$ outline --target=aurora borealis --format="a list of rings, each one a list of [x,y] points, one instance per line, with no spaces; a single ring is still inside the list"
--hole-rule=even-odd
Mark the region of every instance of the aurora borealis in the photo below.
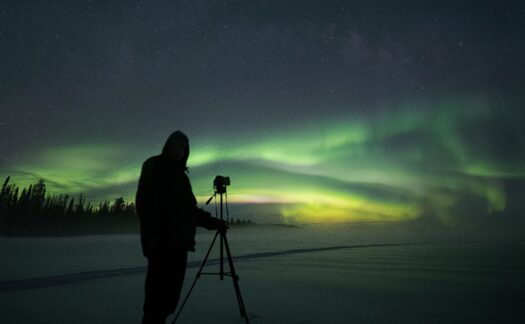
[[[521,7],[510,2],[493,5],[482,3],[407,2],[378,5],[364,1],[260,2],[171,1],[159,4],[115,2],[57,3],[46,7],[38,2],[15,5],[2,11],[1,97],[0,108],[1,147],[0,176],[12,175],[15,183],[24,186],[44,177],[50,192],[84,193],[90,201],[111,200],[120,196],[133,200],[142,161],[159,152],[166,137],[177,128],[190,136],[190,177],[200,204],[210,196],[213,177],[218,173],[232,178],[230,202],[253,206],[264,223],[264,206],[274,206],[270,209],[286,222],[390,221],[434,217],[450,225],[470,213],[469,221],[485,215],[502,215],[518,202],[525,178],[525,140],[523,100],[523,21],[518,18]]]

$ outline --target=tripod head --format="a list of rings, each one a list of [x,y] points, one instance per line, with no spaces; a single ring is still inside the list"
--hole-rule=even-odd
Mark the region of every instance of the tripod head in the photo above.
[[[208,205],[213,198],[214,198],[217,193],[221,195],[226,193],[227,192],[226,187],[230,185],[230,178],[225,176],[217,175],[214,180],[213,182],[214,194],[207,200],[206,205]]]
[[[217,175],[215,178],[213,183],[214,191],[213,195],[205,202],[207,206],[211,201],[218,193],[220,196],[220,219],[223,220],[223,194],[226,198],[226,210],[227,220],[226,218],[227,224],[229,218],[228,201],[226,187],[230,185],[230,178],[225,176]],[[217,204],[216,200],[215,209],[216,217],[218,217]]]
[[[220,194],[225,193],[226,193],[226,186],[229,186],[230,184],[230,178],[225,176],[217,175],[214,180],[213,185],[216,192]]]

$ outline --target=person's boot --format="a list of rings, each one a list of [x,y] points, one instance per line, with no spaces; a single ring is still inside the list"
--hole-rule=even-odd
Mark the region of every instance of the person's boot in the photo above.
[[[166,318],[165,316],[161,316],[149,314],[144,313],[142,320],[142,324],[165,324]]]

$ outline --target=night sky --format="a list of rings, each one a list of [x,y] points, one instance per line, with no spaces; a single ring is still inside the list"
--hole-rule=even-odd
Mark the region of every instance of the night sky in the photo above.
[[[20,1],[0,3],[0,177],[11,175],[16,184],[23,187],[44,177],[49,193],[84,193],[93,202],[120,197],[133,200],[142,161],[158,153],[169,134],[178,128],[190,137],[189,175],[200,204],[212,193],[212,181],[216,173],[231,176],[230,201],[250,205],[261,220],[279,217],[286,222],[380,221],[432,218],[449,225],[463,218],[473,222],[484,217],[518,217],[525,191],[525,79],[525,6],[519,1],[144,1]]]

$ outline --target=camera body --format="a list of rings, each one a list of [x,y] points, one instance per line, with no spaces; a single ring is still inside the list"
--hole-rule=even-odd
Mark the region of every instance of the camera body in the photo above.
[[[217,175],[214,180],[213,183],[213,185],[215,189],[218,193],[225,193],[226,191],[226,186],[229,186],[230,184],[230,178],[225,176]]]

